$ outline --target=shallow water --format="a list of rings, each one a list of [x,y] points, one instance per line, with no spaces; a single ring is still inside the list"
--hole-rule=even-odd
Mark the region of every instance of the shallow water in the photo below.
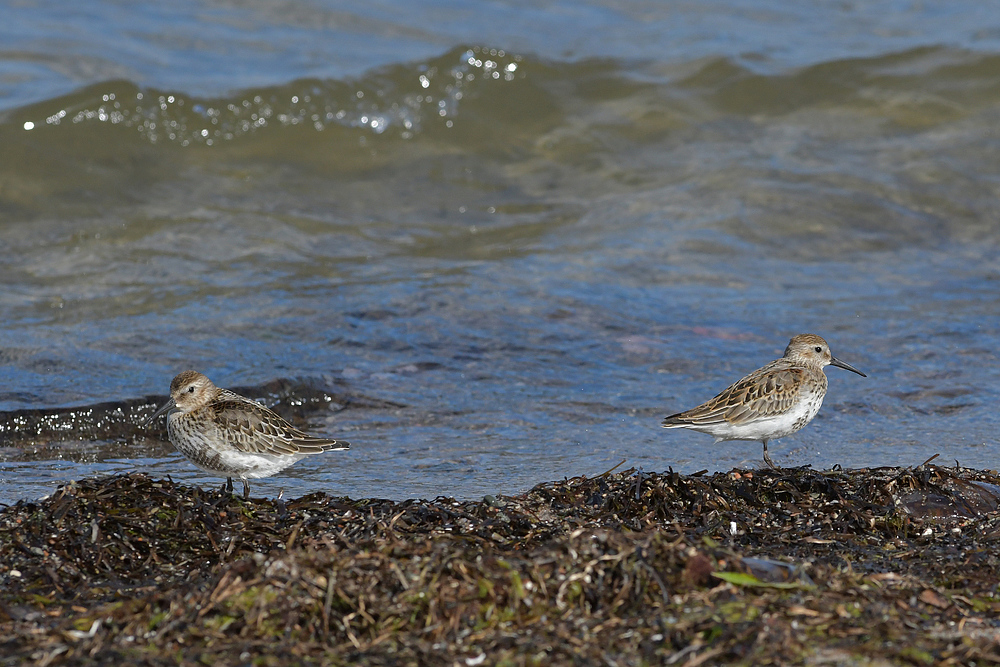
[[[769,447],[782,465],[915,465],[938,453],[944,463],[996,467],[1000,229],[997,223],[1000,19],[973,3],[952,3],[947,12],[892,1],[858,8],[830,2],[796,14],[773,2],[727,2],[704,6],[580,3],[477,6],[475,13],[455,3],[244,5],[190,2],[167,11],[92,1],[71,16],[53,2],[12,6],[0,62],[0,411],[49,410],[164,394],[175,372],[196,367],[222,386],[259,385],[278,378],[313,378],[401,408],[356,407],[310,415],[311,430],[350,439],[353,449],[301,461],[283,476],[255,484],[255,493],[328,493],[397,498],[517,492],[543,480],[601,472],[617,464],[686,471],[760,464],[760,445],[660,429],[661,416],[695,405],[779,354],[793,334],[809,331],[826,336],[835,354],[869,374],[867,379],[832,368],[825,408],[808,428]],[[0,502],[38,497],[69,478],[136,469],[213,485],[162,441],[137,434],[103,440],[69,427],[61,440],[29,443],[0,434]]]

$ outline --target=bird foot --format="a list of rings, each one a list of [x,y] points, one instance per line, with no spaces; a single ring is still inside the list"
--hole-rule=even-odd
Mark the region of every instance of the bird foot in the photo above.
[[[770,469],[775,470],[780,470],[780,467],[775,465],[771,459],[768,452],[767,442],[766,439],[763,443],[763,458],[766,464]]]
[[[775,470],[781,470],[780,466],[775,465],[765,449],[763,458],[766,464],[770,469]]]

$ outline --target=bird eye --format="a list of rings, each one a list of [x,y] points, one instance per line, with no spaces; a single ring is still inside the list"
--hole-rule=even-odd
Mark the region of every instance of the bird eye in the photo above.
[[[818,346],[814,348],[815,350],[815,352],[820,353],[822,352],[822,347]]]
[[[193,393],[195,389],[195,388],[193,385],[188,388],[188,393]],[[817,348],[817,351],[819,351],[819,348]]]

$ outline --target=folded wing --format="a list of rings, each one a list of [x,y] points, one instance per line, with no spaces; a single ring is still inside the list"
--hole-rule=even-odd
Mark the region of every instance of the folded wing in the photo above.
[[[219,435],[236,449],[243,452],[276,455],[312,454],[326,451],[345,450],[349,448],[349,443],[332,439],[315,437],[303,432],[272,411],[252,401],[240,398],[240,400],[222,398],[212,404],[219,426]]]
[[[724,423],[737,425],[781,415],[789,410],[796,400],[804,371],[797,368],[764,368],[740,380],[709,401],[692,409],[666,417],[663,421],[663,426],[705,426]]]

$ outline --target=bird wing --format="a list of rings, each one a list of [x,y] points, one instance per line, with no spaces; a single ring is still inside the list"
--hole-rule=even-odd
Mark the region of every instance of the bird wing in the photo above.
[[[789,410],[796,400],[805,372],[801,368],[773,367],[766,366],[741,379],[707,402],[689,410],[666,417],[663,421],[663,426],[706,425],[725,423],[736,425],[777,416]]]
[[[219,435],[236,449],[243,452],[276,455],[310,454],[349,448],[349,443],[308,435],[295,427],[274,412],[255,402],[241,398],[222,398],[212,403],[215,412]]]

